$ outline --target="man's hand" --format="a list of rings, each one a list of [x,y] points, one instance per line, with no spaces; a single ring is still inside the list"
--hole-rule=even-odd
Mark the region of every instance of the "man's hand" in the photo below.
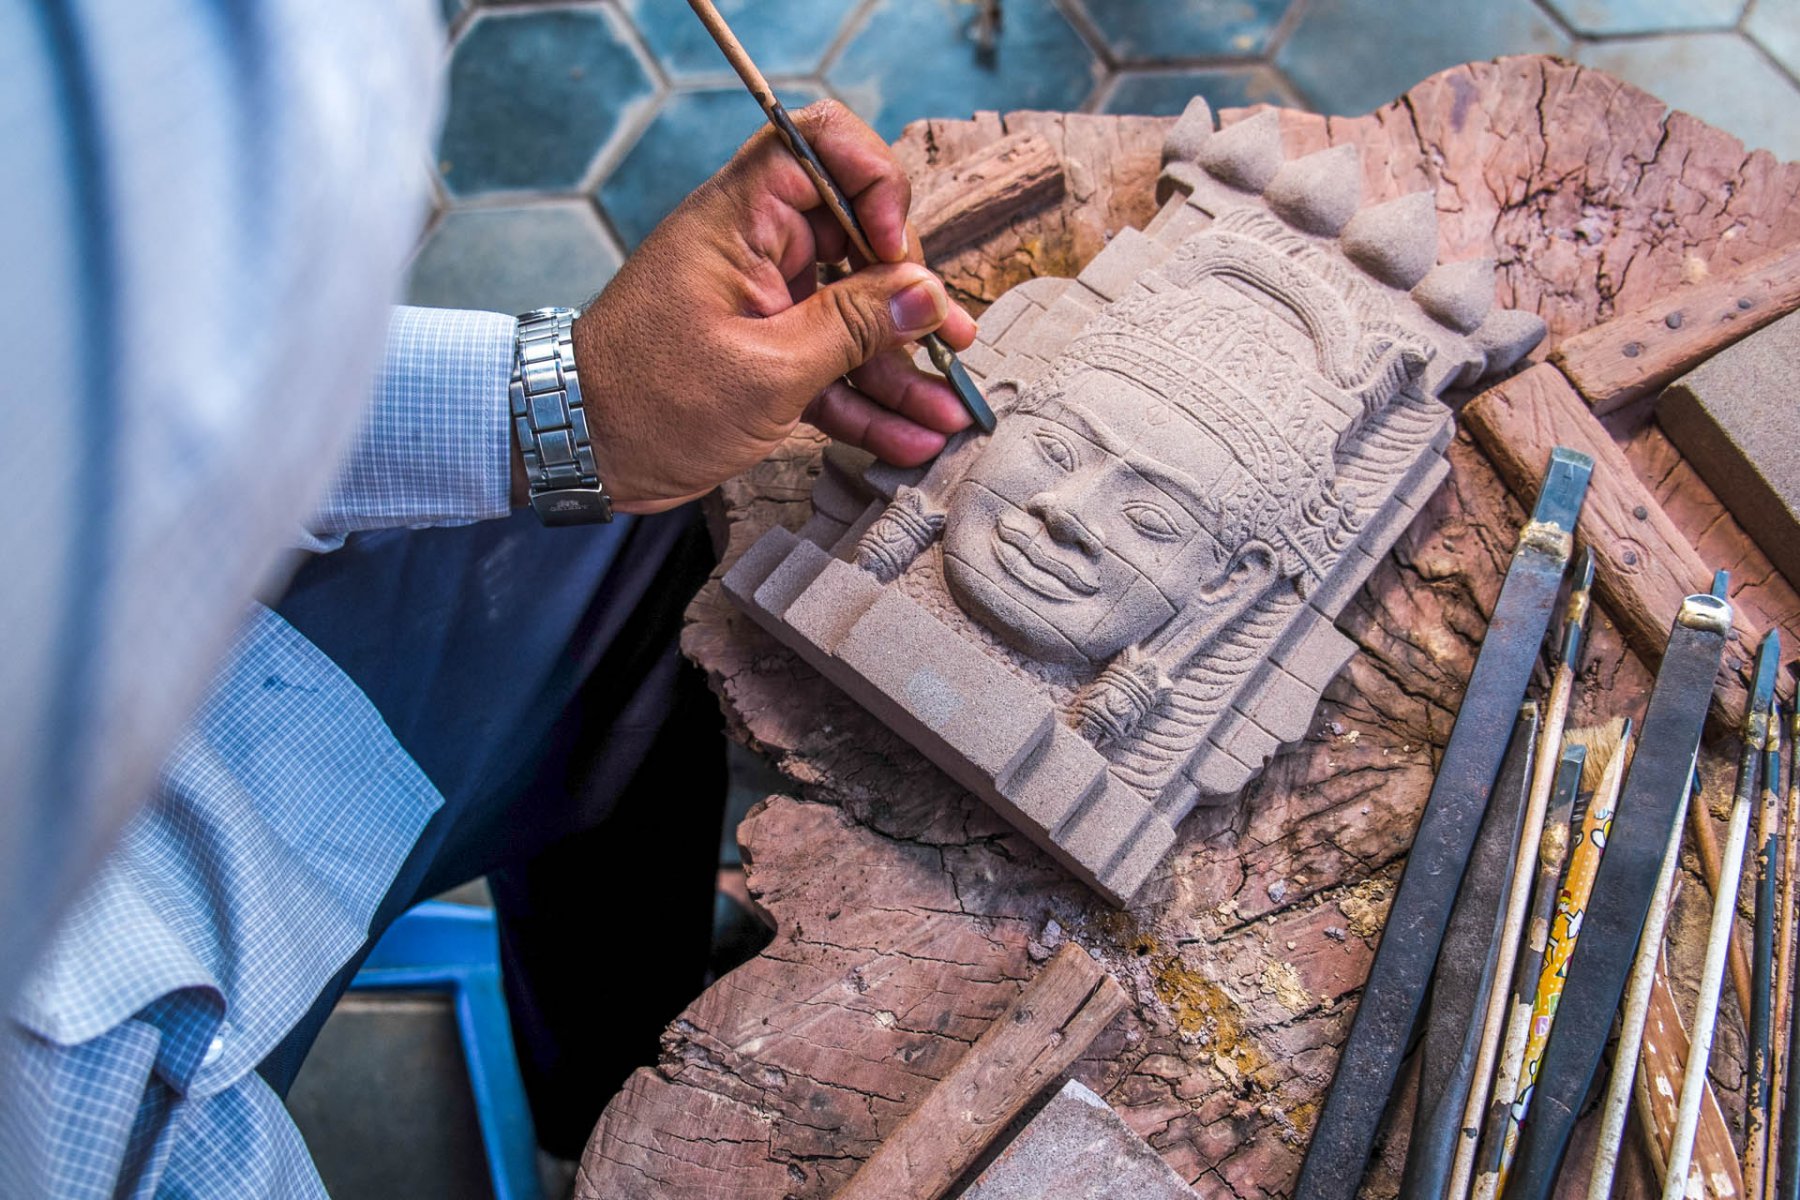
[[[803,170],[773,131],[765,128],[656,228],[574,326],[575,347],[600,475],[620,512],[654,512],[694,498],[766,457],[803,420],[900,466],[928,461],[969,419],[946,382],[913,366],[906,344],[936,330],[956,350],[972,343],[976,325],[921,263],[918,243],[907,231],[910,184],[886,144],[842,105],[826,100],[794,114],[795,122],[849,197],[876,253],[885,259],[826,286],[815,285],[815,265],[845,258],[848,243]]]

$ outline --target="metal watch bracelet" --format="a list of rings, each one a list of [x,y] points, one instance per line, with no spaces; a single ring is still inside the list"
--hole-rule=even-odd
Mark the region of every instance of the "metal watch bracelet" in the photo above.
[[[513,428],[522,455],[532,507],[544,525],[571,525],[610,521],[613,515],[611,499],[597,473],[571,336],[575,309],[544,308],[519,315],[515,358],[509,393]]]

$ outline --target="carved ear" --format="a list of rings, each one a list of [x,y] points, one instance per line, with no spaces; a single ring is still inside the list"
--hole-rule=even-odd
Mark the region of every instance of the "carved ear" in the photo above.
[[[1273,581],[1278,569],[1278,557],[1267,544],[1259,539],[1250,539],[1236,551],[1219,577],[1199,588],[1201,598],[1208,604],[1224,601],[1229,607],[1229,615],[1223,615],[1220,624],[1232,621],[1261,596]]]
[[[1144,649],[1174,674],[1228,626],[1234,623],[1265,595],[1279,572],[1279,557],[1266,542],[1254,538],[1241,545],[1215,579],[1202,583],[1177,617],[1149,640]]]
[[[995,412],[1001,415],[1010,412],[1015,407],[1022,388],[1021,382],[1017,378],[1008,376],[999,378],[983,387],[984,397]]]
[[[1064,711],[1072,726],[1093,744],[1104,745],[1129,737],[1143,720],[1158,708],[1173,686],[1169,675],[1179,672],[1189,660],[1264,596],[1279,570],[1278,557],[1266,542],[1252,539],[1239,548],[1216,579],[1202,585],[1181,616],[1143,647],[1130,647],[1110,662]]]

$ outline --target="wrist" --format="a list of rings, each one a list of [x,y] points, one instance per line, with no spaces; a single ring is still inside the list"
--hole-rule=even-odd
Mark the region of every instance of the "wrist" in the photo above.
[[[597,471],[573,341],[574,310],[549,307],[519,315],[514,366],[509,387],[509,408],[517,452],[529,504],[546,525],[585,524],[612,520],[611,500]]]
[[[587,412],[591,456],[612,500],[616,512],[644,512],[642,489],[635,487],[630,467],[639,464],[620,462],[621,449],[632,444],[633,403],[629,390],[634,383],[612,358],[621,338],[616,330],[608,329],[603,296],[590,303],[573,322],[571,336],[578,373],[593,402]]]

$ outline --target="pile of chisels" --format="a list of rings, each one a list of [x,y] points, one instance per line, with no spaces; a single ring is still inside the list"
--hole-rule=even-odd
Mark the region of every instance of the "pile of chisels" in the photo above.
[[[1759,647],[1724,847],[1718,846],[1698,795],[1698,749],[1733,618],[1723,571],[1708,592],[1687,596],[1674,622],[1641,724],[1628,718],[1590,731],[1565,728],[1579,678],[1594,570],[1592,552],[1575,553],[1574,531],[1594,468],[1588,455],[1556,448],[1520,536],[1391,907],[1363,995],[1300,1174],[1295,1200],[1354,1200],[1405,1059],[1416,1044],[1420,1077],[1400,1196],[1412,1200],[1549,1200],[1617,1021],[1619,1032],[1588,1175],[1587,1200],[1609,1197],[1634,1093],[1668,1200],[1689,1196],[1800,1200],[1800,1079],[1785,1051],[1800,1040],[1800,1004],[1795,1001],[1796,854],[1800,840],[1800,711],[1789,705],[1787,748],[1794,761],[1783,789],[1783,706],[1776,696],[1779,638],[1771,631]],[[1661,952],[1689,807],[1715,903],[1686,1047],[1669,1032],[1680,1020],[1649,1017],[1673,1005]],[[1741,1156],[1726,1129],[1706,1074],[1729,963],[1747,1027],[1747,1109]],[[1755,923],[1747,970],[1736,929],[1738,892],[1747,872],[1755,886]],[[1564,614],[1543,694],[1527,697],[1557,611]]]

